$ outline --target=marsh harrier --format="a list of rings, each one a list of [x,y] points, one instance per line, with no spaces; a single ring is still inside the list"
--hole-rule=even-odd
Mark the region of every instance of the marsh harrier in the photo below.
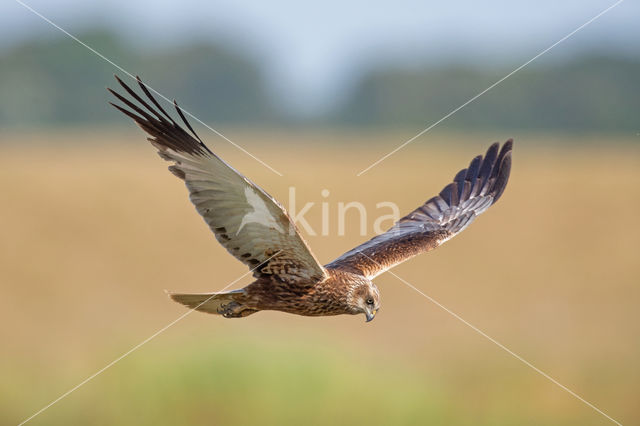
[[[116,77],[130,98],[108,89],[125,107],[111,104],[131,118],[149,135],[148,139],[162,158],[172,163],[169,170],[186,184],[191,200],[220,243],[237,259],[251,268],[255,281],[242,289],[221,293],[189,294],[170,293],[173,300],[196,310],[231,318],[244,317],[263,310],[273,310],[308,316],[321,316],[363,313],[370,322],[380,307],[379,291],[371,280],[383,272],[421,253],[430,251],[459,233],[500,198],[508,181],[511,163],[512,139],[501,146],[497,143],[491,145],[484,156],[476,156],[466,169],[461,170],[441,192],[398,221],[387,231],[351,250],[324,266],[316,259],[286,211],[278,202],[211,151],[196,134],[175,101],[174,106],[187,131],[164,110],[138,77],[138,83],[146,100]]]

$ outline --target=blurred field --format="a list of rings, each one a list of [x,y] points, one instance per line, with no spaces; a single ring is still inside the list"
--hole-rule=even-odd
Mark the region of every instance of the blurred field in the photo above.
[[[387,273],[375,280],[382,292],[382,310],[371,324],[359,317],[303,318],[277,313],[261,313],[242,320],[226,320],[195,312],[36,418],[31,424],[154,424],[334,424],[598,425],[610,422]],[[0,286],[1,338],[0,424],[18,423],[185,312],[167,299],[162,290],[217,291],[246,271],[218,245],[188,201],[185,190],[137,131],[98,133],[1,133]],[[459,236],[437,250],[397,267],[394,272],[519,354],[622,423],[639,424],[640,358],[640,265],[638,258],[640,195],[640,150],[637,138],[517,136],[511,182],[500,202]],[[429,134],[357,179],[354,174],[412,135],[260,133],[232,132],[232,139],[283,173],[281,178],[211,133],[201,132],[215,151],[286,205],[289,186],[296,186],[298,207],[311,200],[317,203],[306,218],[319,231],[321,201],[329,202],[332,213],[330,235],[307,238],[318,257],[325,263],[362,241],[355,223],[343,238],[336,235],[336,202],[361,201],[374,213],[377,201],[395,201],[405,213],[438,192],[473,156],[484,151],[490,142],[513,135]],[[331,190],[326,200],[319,192]]]

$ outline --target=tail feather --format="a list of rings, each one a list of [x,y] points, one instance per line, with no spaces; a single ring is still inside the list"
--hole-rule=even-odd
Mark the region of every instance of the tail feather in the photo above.
[[[173,300],[195,310],[208,313],[223,315],[229,311],[229,308],[239,305],[234,297],[239,293],[242,293],[242,289],[229,292],[221,293],[201,293],[195,294],[169,293],[169,297]]]

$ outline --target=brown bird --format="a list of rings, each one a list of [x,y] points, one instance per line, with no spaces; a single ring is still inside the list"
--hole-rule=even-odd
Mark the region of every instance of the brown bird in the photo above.
[[[173,300],[196,310],[221,315],[227,318],[244,317],[263,310],[273,310],[308,316],[322,316],[363,313],[370,322],[380,307],[379,290],[371,280],[385,271],[419,254],[432,250],[465,229],[471,222],[499,199],[505,189],[510,173],[512,145],[511,138],[500,148],[497,142],[490,146],[485,155],[475,157],[467,168],[460,171],[440,193],[401,219],[388,230],[344,254],[325,266],[318,262],[284,208],[272,197],[209,150],[193,129],[174,100],[175,109],[189,132],[175,122],[156,100],[138,77],[138,83],[147,100],[142,98],[116,76],[117,81],[139,105],[110,89],[111,93],[130,109],[110,103],[131,118],[150,136],[148,140],[157,148],[160,156],[173,164],[168,168],[174,175],[185,181],[191,200],[220,243],[236,258],[251,268],[255,281],[242,289],[221,293],[191,294],[169,294]]]

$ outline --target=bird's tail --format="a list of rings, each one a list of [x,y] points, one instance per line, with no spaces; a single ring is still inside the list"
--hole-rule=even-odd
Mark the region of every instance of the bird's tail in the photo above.
[[[258,311],[254,309],[248,308],[242,304],[239,297],[245,293],[240,289],[222,293],[202,293],[194,294],[168,293],[171,299],[192,309],[203,312],[221,315],[228,318],[243,317]]]

